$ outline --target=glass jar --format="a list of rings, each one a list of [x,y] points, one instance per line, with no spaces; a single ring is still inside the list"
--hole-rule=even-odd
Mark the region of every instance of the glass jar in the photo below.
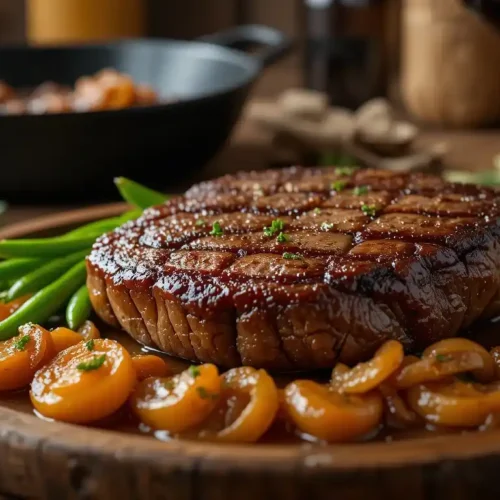
[[[65,44],[112,39],[117,38],[140,36],[144,34],[145,20],[145,0],[26,0],[26,29],[28,42],[35,44]]]

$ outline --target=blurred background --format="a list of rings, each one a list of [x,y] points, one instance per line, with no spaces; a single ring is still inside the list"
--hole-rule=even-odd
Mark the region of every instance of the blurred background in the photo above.
[[[69,45],[127,37],[192,39],[239,25],[256,24],[275,28],[291,39],[292,47],[286,56],[263,70],[254,83],[243,110],[223,147],[199,170],[164,188],[178,192],[197,180],[241,169],[257,169],[294,164],[356,164],[405,170],[444,171],[450,178],[467,180],[472,174],[485,183],[496,183],[500,159],[500,31],[490,22],[500,10],[499,0],[465,2],[459,0],[57,0],[0,0],[0,41],[1,45],[26,44],[32,46]],[[482,9],[489,17],[476,13]]]

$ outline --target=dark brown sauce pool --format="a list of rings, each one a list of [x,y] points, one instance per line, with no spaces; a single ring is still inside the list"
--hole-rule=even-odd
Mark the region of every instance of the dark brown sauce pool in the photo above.
[[[104,420],[92,425],[86,426],[120,432],[150,435],[160,440],[168,441],[172,439],[166,431],[153,431],[140,422],[125,406],[118,412]],[[474,431],[462,429],[454,429],[429,425],[425,428],[405,429],[397,429],[381,427],[375,434],[365,437],[364,441],[383,441],[390,442],[405,439],[416,439],[424,437],[455,434],[456,435]],[[164,358],[173,372],[179,372],[185,370],[191,363],[142,346],[129,337],[126,333],[110,329],[102,324],[96,322],[103,337],[114,339],[124,346],[132,355],[150,353],[156,354]],[[260,439],[258,443],[277,444],[298,444],[308,442],[315,442],[319,445],[327,444],[319,442],[312,436],[301,434],[291,428],[283,421],[277,420],[265,435]],[[466,336],[489,348],[500,345],[500,317],[487,322],[480,323],[468,332]],[[35,411],[30,401],[27,390],[0,394],[0,405],[7,408],[44,418]],[[296,373],[288,375],[272,374],[279,388],[284,387],[289,381],[300,378],[307,378],[319,380],[326,380],[330,373]],[[495,417],[479,430],[484,431],[500,428],[500,418]]]

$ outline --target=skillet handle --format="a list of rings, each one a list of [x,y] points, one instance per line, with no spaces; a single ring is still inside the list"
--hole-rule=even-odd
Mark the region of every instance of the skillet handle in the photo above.
[[[292,45],[291,39],[283,33],[273,28],[261,25],[242,25],[212,34],[203,36],[197,39],[200,41],[228,47],[243,50],[250,45],[260,45],[264,47],[255,54],[248,54],[260,62],[263,66],[267,66],[284,56],[290,49]]]

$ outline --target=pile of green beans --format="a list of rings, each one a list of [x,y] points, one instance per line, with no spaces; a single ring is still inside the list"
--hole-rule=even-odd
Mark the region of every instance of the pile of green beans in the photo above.
[[[121,177],[114,180],[122,198],[135,208],[120,216],[93,222],[57,237],[48,238],[0,240],[0,260],[0,280],[0,301],[7,302],[31,293],[31,298],[11,315],[0,323],[0,340],[5,340],[17,335],[19,326],[30,322],[42,324],[65,307],[66,322],[69,328],[77,329],[89,318],[92,309],[86,284],[86,272],[85,259],[97,237],[116,228],[128,221],[137,218],[145,208],[165,202],[168,196],[148,188],[128,179]]]

